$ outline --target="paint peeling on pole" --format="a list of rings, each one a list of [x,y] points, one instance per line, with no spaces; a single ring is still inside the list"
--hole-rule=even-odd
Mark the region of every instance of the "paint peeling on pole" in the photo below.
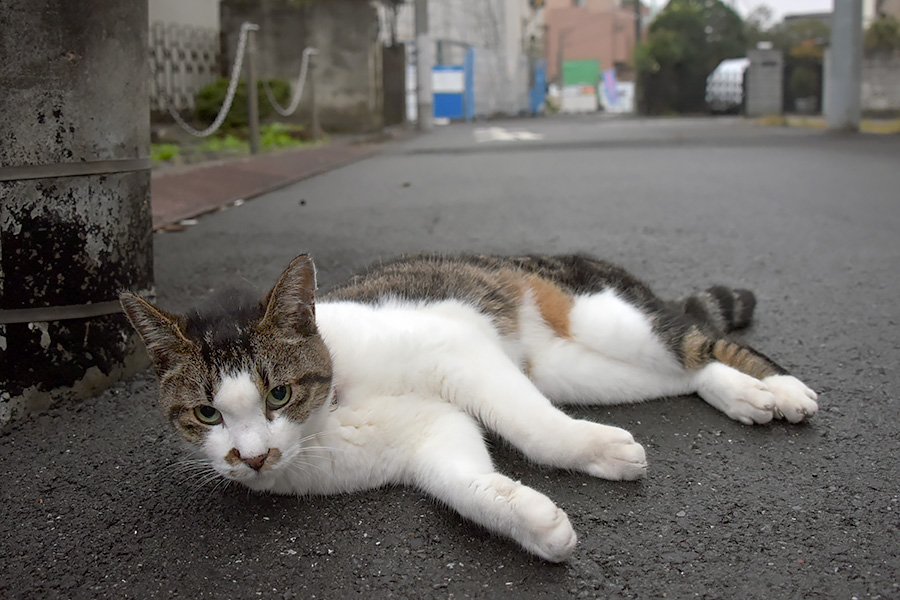
[[[112,0],[7,0],[0,16],[0,55],[7,57],[0,64],[0,254],[0,425],[31,411],[42,410],[62,400],[93,395],[124,375],[144,366],[146,360],[121,314],[69,318],[61,311],[58,321],[18,322],[8,316],[24,309],[89,306],[114,300],[121,289],[152,291],[152,238],[150,196],[146,3],[123,3]]]

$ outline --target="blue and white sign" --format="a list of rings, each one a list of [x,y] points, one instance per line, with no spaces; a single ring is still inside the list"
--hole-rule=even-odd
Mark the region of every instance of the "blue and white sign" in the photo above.
[[[463,66],[434,66],[432,74],[433,106],[435,118],[461,119],[465,113],[465,74]]]

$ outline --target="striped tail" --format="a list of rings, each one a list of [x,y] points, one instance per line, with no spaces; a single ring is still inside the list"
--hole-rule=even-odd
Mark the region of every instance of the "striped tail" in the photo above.
[[[756,302],[755,296],[751,291],[744,289],[733,289],[722,286],[713,286],[702,292],[675,301],[675,308],[680,312],[710,326],[723,333],[727,333],[750,326]]]

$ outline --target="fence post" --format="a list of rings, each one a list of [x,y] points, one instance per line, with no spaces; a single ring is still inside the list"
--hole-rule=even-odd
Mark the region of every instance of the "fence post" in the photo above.
[[[309,80],[310,103],[311,117],[311,135],[314,140],[318,140],[322,135],[319,119],[316,95],[316,78],[317,64],[316,53],[310,53],[309,58],[308,74]]]
[[[249,141],[251,154],[259,154],[260,135],[257,79],[256,64],[256,32],[253,28],[248,31],[247,45],[248,77],[248,116],[250,135]]]

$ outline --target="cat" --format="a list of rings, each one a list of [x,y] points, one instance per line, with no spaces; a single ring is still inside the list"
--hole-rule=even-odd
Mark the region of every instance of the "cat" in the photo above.
[[[376,265],[317,300],[315,263],[305,254],[291,263],[265,298],[235,290],[219,296],[185,316],[170,314],[127,292],[119,296],[124,311],[145,344],[157,374],[162,412],[182,437],[199,451],[213,471],[252,489],[282,494],[336,494],[394,484],[414,485],[490,531],[511,538],[528,551],[548,561],[562,562],[573,553],[577,538],[566,514],[544,495],[496,471],[484,441],[482,426],[499,434],[535,462],[611,480],[635,480],[646,475],[645,449],[625,430],[567,416],[554,404],[613,404],[695,393],[731,418],[750,425],[780,419],[798,423],[817,413],[816,393],[769,358],[726,335],[749,324],[756,303],[752,292],[718,286],[676,301],[663,301],[623,268],[587,256],[527,257],[413,255]]]

